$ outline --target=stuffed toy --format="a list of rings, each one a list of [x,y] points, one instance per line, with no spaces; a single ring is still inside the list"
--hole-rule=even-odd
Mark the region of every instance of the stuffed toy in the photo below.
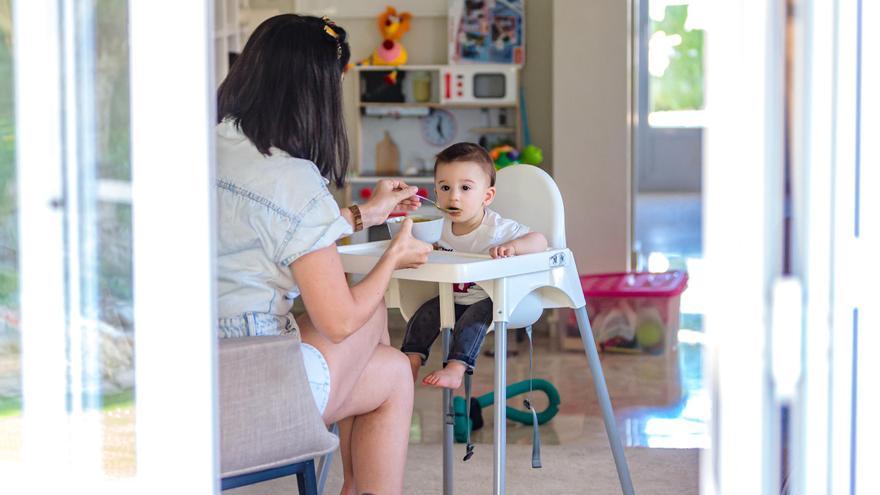
[[[409,29],[412,16],[409,12],[403,12],[398,15],[397,10],[390,6],[377,18],[379,30],[383,38],[382,42],[367,59],[363,60],[356,65],[400,66],[407,62],[408,55],[400,40]],[[397,71],[392,71],[386,79],[389,84],[396,84]]]

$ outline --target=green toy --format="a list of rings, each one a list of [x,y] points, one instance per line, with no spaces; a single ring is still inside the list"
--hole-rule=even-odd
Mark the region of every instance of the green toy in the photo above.
[[[501,154],[497,160],[495,160],[495,165],[496,169],[500,169],[515,163],[507,154]]]
[[[538,165],[542,163],[543,159],[542,152],[541,148],[531,144],[529,144],[523,148],[522,152],[519,158],[520,163],[525,164]]]
[[[646,320],[637,325],[635,335],[638,346],[647,352],[652,353],[660,353],[663,349],[663,344],[664,328],[660,322],[653,320]]]
[[[464,397],[457,396],[453,400],[454,422],[454,438],[457,443],[463,443],[467,441],[468,425],[472,431],[481,428],[484,423],[482,417],[481,409],[490,406],[494,403],[494,391],[478,397],[471,397],[471,417],[467,419],[466,404]],[[544,392],[548,399],[548,407],[537,414],[538,424],[544,424],[552,419],[558,413],[560,398],[557,389],[548,381],[541,379],[532,379],[532,390]],[[506,410],[507,418],[526,425],[531,425],[533,421],[532,411],[521,411],[507,405]],[[508,398],[529,392],[529,379],[509,385],[506,390],[506,397]]]

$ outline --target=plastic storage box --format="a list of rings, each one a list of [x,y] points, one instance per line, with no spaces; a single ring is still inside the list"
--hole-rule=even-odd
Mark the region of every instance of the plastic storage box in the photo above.
[[[679,322],[679,308],[680,296],[687,286],[688,274],[680,270],[661,273],[635,272],[631,273],[617,273],[581,276],[580,280],[586,299],[587,309],[596,342],[601,351],[611,352],[662,354],[676,351]],[[563,349],[582,349],[574,311],[568,311],[561,320],[563,324]]]

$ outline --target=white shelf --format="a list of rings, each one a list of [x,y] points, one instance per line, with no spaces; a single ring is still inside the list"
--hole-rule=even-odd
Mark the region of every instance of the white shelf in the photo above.
[[[402,176],[352,176],[348,178],[348,183],[356,183],[377,182],[382,179],[400,179],[411,184],[433,184],[435,179],[431,176]]]
[[[352,67],[357,71],[389,71],[393,70],[404,71],[438,71],[456,64],[438,64],[434,65],[426,64],[421,65],[409,64],[394,66],[384,65],[365,65]],[[508,69],[512,68],[521,69],[521,66],[513,64],[485,64],[481,63],[479,64],[460,64],[463,65],[477,65],[481,69]]]
[[[390,71],[394,70],[403,71],[438,71],[447,65],[412,65],[406,64],[404,65],[394,66],[370,65],[356,66],[352,68],[356,71],[363,71],[367,72],[374,71]]]
[[[516,129],[513,127],[473,127],[469,131],[479,134],[512,134],[516,133]]]
[[[215,14],[213,36],[215,58],[214,63],[216,86],[225,78],[229,68],[228,57],[230,52],[236,52],[240,51],[242,29],[239,20],[240,9],[247,7],[247,0],[214,0],[214,10]]]
[[[517,108],[517,103],[492,103],[488,102],[472,103],[465,103],[461,102],[451,103],[427,102],[422,103],[416,102],[360,102],[359,105],[362,108],[378,107],[391,108],[470,108],[478,109],[487,108]]]

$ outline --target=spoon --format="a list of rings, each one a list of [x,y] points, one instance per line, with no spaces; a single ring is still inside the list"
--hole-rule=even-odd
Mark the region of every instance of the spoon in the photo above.
[[[444,208],[440,206],[434,201],[426,197],[416,194],[415,196],[419,198],[432,204],[436,208],[446,213],[453,213],[461,210],[457,208]]]

